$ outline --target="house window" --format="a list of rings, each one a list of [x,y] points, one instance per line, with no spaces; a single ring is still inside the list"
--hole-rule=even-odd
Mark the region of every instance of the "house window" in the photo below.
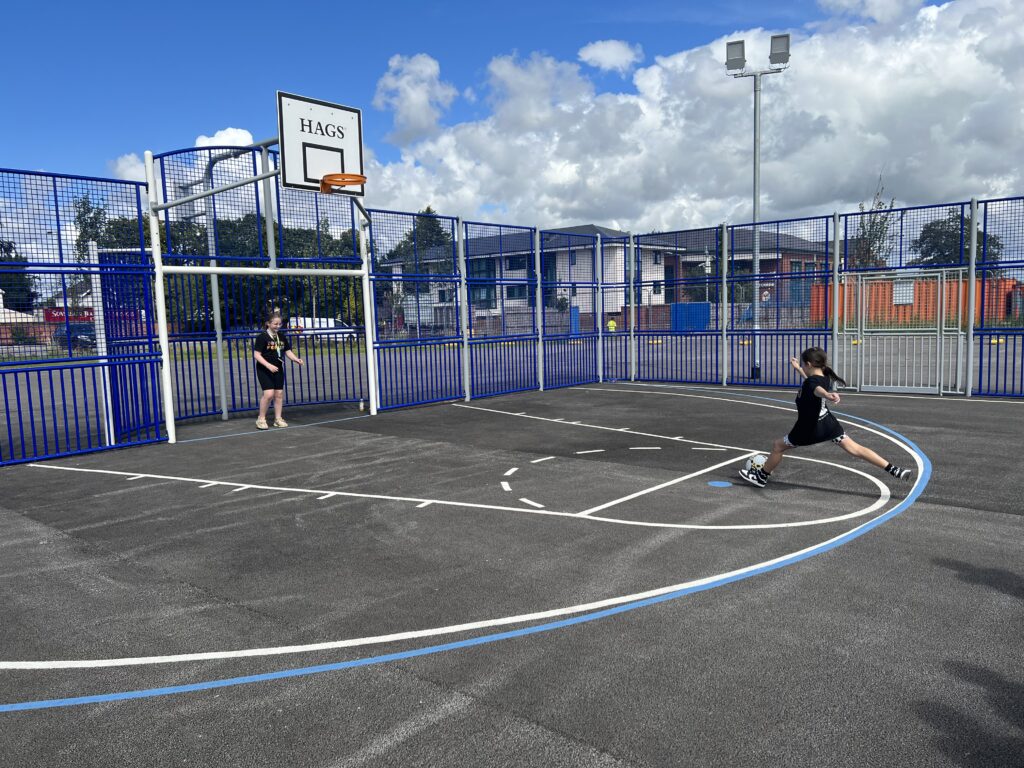
[[[569,257],[569,266],[575,266],[577,259],[575,250],[570,250]]]
[[[495,286],[491,285],[483,286],[472,286],[469,291],[471,304],[474,308],[481,309],[494,309],[496,306],[496,295]]]
[[[506,271],[521,271],[527,269],[527,256],[510,256],[506,258]]]
[[[571,290],[571,296],[576,296],[577,294],[577,287],[576,285],[572,285]]]
[[[506,299],[527,299],[529,295],[529,286],[525,285],[510,285],[506,287]]]
[[[660,295],[662,292],[662,282],[658,281],[653,283],[653,295]]]
[[[653,255],[653,263],[656,265],[660,265],[662,262],[662,258],[661,253],[656,251]]]
[[[482,279],[494,279],[496,275],[495,262],[495,258],[483,258],[481,259],[473,259],[468,262],[468,277]]]
[[[454,289],[439,289],[438,292],[438,299],[437,299],[439,303],[449,303],[453,302],[454,298]]]

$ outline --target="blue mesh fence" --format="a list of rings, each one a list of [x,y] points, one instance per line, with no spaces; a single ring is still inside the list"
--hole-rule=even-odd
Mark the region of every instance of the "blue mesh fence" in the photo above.
[[[477,222],[465,222],[463,235],[468,301],[470,372],[470,388],[473,397],[493,395],[538,388],[537,353],[537,282],[534,245],[534,229]]]
[[[49,174],[0,170],[0,355],[0,382],[5,420],[0,425],[0,464],[72,454],[161,440],[157,370],[159,358],[152,321],[152,270],[146,255],[141,222],[142,188],[136,183]]]

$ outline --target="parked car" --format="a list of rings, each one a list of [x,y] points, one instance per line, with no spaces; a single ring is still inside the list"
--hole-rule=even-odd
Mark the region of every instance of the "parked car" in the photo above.
[[[332,318],[292,316],[289,321],[285,330],[297,333],[320,333],[326,335],[342,336],[357,335],[357,328]]]
[[[58,326],[51,337],[52,344],[65,349],[80,350],[94,350],[96,346],[96,334],[94,325],[87,323],[72,323]]]

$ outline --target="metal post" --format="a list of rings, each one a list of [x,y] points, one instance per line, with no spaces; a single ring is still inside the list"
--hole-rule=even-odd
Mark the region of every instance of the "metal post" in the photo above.
[[[165,427],[169,443],[176,443],[176,433],[174,419],[173,396],[170,371],[170,362],[166,302],[162,256],[160,241],[160,229],[158,215],[153,206],[159,202],[159,191],[156,184],[153,155],[151,151],[146,150],[144,156],[148,196],[150,208],[149,215],[149,226],[155,274],[155,298],[157,321],[157,330],[161,353],[161,381]]]
[[[370,415],[377,415],[379,403],[378,381],[374,341],[376,332],[374,297],[370,276],[371,258],[368,246],[366,226],[359,226],[358,238],[359,248],[363,263],[361,275],[363,298],[364,330],[364,338]]]
[[[268,147],[263,146],[261,150],[262,171],[265,177],[262,182],[263,188],[265,225],[266,233],[266,244],[270,268],[277,268],[277,254],[273,211],[274,211],[273,199],[275,185],[270,175],[269,154]]]
[[[967,364],[965,393],[966,397],[971,397],[973,389],[974,361],[974,348],[976,296],[977,247],[978,221],[978,203],[976,197],[972,197],[970,203],[971,208],[968,280],[967,337],[967,348],[966,352]]]
[[[760,180],[760,117],[761,73],[754,73],[754,147],[753,170],[753,233],[752,269],[754,274],[752,303],[753,307],[752,315],[754,336],[753,364],[751,372],[751,380],[760,381],[760,340],[758,332],[760,328],[760,256],[758,223],[760,210],[759,202]]]
[[[225,365],[223,350],[223,327],[220,302],[219,275],[213,272],[210,277],[211,299],[215,336],[215,348],[214,352],[216,364],[218,385],[218,399],[220,403],[222,421],[227,421],[229,417]],[[207,245],[210,266],[216,268],[215,200],[212,196],[205,204],[205,212]],[[205,177],[208,192],[212,191],[213,185],[212,169]]]
[[[467,279],[467,267],[465,253],[464,226],[461,218],[457,218],[457,254],[459,277],[458,299],[459,311],[459,318],[462,340],[462,376],[465,401],[470,401],[472,397],[470,333],[469,324],[469,303]]]
[[[541,239],[539,227],[533,229],[534,258],[536,281],[535,321],[537,326],[537,371],[539,390],[544,391],[544,332],[543,283],[541,269],[542,265],[541,252]]]
[[[597,356],[598,382],[604,382],[604,352],[603,329],[604,320],[603,301],[603,235],[597,234],[597,252],[595,262],[595,275],[597,286],[596,309],[596,317],[598,338],[597,347]]]
[[[94,308],[96,339],[96,350],[102,370],[104,392],[102,400],[103,417],[105,434],[105,445],[110,446],[115,443],[115,433],[112,408],[113,403],[111,390],[109,364],[107,357],[107,335],[99,260],[98,247],[96,241],[88,241],[88,255],[90,263],[95,266],[91,274],[91,291],[94,298]],[[66,338],[71,339],[69,334]]]
[[[635,279],[636,265],[634,239],[631,232],[627,232],[627,256],[626,260],[627,282],[627,292],[629,312],[629,374],[631,382],[636,380],[638,371],[638,354],[636,332],[636,312]]]
[[[720,232],[721,241],[720,254],[720,306],[721,362],[722,386],[728,386],[729,367],[728,328],[729,316],[728,311],[729,305],[728,284],[727,277],[728,273],[729,257],[728,224],[722,222]]]
[[[839,338],[840,310],[839,312],[840,292],[839,280],[840,276],[840,262],[839,213],[834,211],[833,218],[832,267],[831,271],[832,283],[832,356],[835,361],[840,355]],[[845,363],[845,355],[843,358]]]

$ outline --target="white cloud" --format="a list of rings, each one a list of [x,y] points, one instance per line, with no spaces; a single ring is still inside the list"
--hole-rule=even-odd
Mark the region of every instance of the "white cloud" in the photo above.
[[[244,146],[251,145],[254,141],[252,135],[248,130],[229,127],[218,131],[212,136],[201,135],[196,138],[195,147],[223,146]]]
[[[615,71],[623,75],[627,72],[636,64],[643,60],[643,51],[640,45],[630,45],[624,41],[616,40],[604,40],[588,44],[579,50],[578,57],[583,62],[604,71]]]
[[[373,106],[381,110],[389,109],[393,111],[395,129],[388,139],[401,146],[436,134],[443,109],[447,108],[459,93],[454,87],[440,79],[440,65],[434,58],[422,53],[409,57],[395,55],[390,58],[388,72],[378,80]]]
[[[145,169],[143,161],[136,153],[131,153],[122,155],[115,160],[108,162],[108,166],[116,179],[132,181],[145,181]]]
[[[818,0],[819,6],[828,11],[874,20],[883,24],[895,22],[907,17],[921,8],[923,0]]]
[[[432,132],[405,146],[399,162],[369,164],[368,204],[413,211],[429,204],[442,213],[477,218],[501,210],[503,222],[552,226],[590,221],[640,232],[750,220],[752,157],[752,79],[728,79],[723,66],[724,38],[662,58],[633,72],[630,85],[602,94],[578,64],[538,54],[493,58],[478,96],[492,111],[483,118],[440,128],[431,117]],[[908,205],[1024,192],[1024,160],[1015,139],[1024,132],[1024,4],[1011,0],[955,0],[943,6],[923,8],[896,25],[823,26],[810,33],[793,30],[792,64],[785,73],[764,78],[762,100],[762,219],[852,211],[873,194],[881,171],[887,192]],[[728,35],[746,38],[749,60],[767,59],[769,30],[754,29]],[[845,3],[843,9],[882,14],[875,5]]]

